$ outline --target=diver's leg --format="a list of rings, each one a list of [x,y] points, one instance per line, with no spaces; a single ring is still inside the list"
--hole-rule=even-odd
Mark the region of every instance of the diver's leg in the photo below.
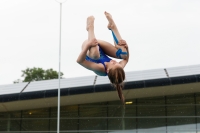
[[[118,40],[122,40],[122,38],[115,23],[111,15],[112,14],[110,14],[107,12],[104,13],[108,21],[109,22],[107,27],[108,27],[109,30],[110,28],[111,32],[112,30]],[[116,43],[115,40],[114,42]]]
[[[114,21],[111,15],[112,14],[110,14],[106,12],[105,11],[105,15],[109,23],[108,26],[108,30],[109,28],[112,32],[114,40],[115,47],[118,48],[122,49],[123,52],[127,52],[127,50],[124,46],[120,46],[117,44],[121,39],[122,41],[122,38]],[[121,55],[123,59],[123,57],[125,55]]]
[[[104,52],[106,55],[111,56],[109,57],[117,58],[116,54],[117,50],[117,48],[115,46],[108,42],[101,40],[97,40],[101,48]]]
[[[88,41],[94,39],[95,38],[94,29],[94,19],[96,19],[92,16],[89,16],[87,19],[86,29],[88,32]],[[87,54],[90,58],[95,59],[99,59],[100,58],[99,47],[97,44],[96,46],[92,47],[91,46]],[[83,43],[83,46],[86,44],[88,43]]]

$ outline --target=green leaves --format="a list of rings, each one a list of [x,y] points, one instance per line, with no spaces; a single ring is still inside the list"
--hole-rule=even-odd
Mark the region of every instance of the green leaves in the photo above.
[[[32,68],[27,68],[24,70],[22,70],[22,75],[20,76],[24,77],[23,83],[24,82],[36,81],[45,80],[54,79],[58,79],[59,72],[58,74],[58,72],[53,70],[52,68],[45,70],[41,68],[38,68],[34,67]],[[63,74],[61,71],[60,76],[62,79]]]

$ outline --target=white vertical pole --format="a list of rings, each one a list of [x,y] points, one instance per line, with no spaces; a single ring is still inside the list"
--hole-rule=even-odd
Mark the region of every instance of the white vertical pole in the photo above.
[[[57,117],[57,133],[61,132],[60,131],[60,78],[61,74],[60,76],[61,71],[60,73],[61,65],[61,30],[62,22],[61,24],[62,20],[62,3],[66,2],[66,0],[56,0],[59,4],[60,2],[60,24],[59,35],[60,33],[59,38],[59,68],[58,83],[58,102]]]
[[[60,29],[59,44],[59,81],[58,85],[59,83],[58,88],[58,103],[57,118],[57,133],[59,133],[60,129],[60,73],[61,59],[61,25],[62,11],[62,3],[60,3]]]

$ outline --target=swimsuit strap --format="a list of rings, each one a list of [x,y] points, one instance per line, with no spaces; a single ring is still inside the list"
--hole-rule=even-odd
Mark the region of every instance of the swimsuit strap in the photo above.
[[[118,44],[118,40],[113,31],[111,29],[113,37],[116,44]]]
[[[100,62],[103,64],[105,71],[107,77],[107,70],[105,65],[104,62]]]

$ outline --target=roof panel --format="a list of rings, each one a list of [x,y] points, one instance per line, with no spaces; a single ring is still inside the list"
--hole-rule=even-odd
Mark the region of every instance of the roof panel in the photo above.
[[[127,72],[126,75],[126,81],[136,81],[145,80],[154,79],[165,78],[167,77],[165,73],[164,69],[154,69],[150,70],[139,71]]]
[[[96,83],[96,85],[105,84],[110,84],[110,82],[108,76],[97,76]]]
[[[25,82],[23,83],[19,83],[7,85],[0,85],[0,95],[8,94],[19,93],[23,90],[23,88],[29,83]]]
[[[142,71],[133,71],[131,72],[127,72],[126,75],[126,82],[129,81],[134,80],[132,81],[137,81],[142,80],[143,75],[142,77]]]
[[[61,89],[64,88],[76,87],[83,86],[93,85],[94,79],[96,77],[92,76],[86,76],[84,77],[71,78],[61,79],[60,82],[60,87]],[[39,91],[43,90],[47,90],[58,89],[58,84],[59,86],[58,81],[60,80],[56,79],[52,79],[54,80],[48,80],[33,82],[31,82],[28,86],[23,92]]]
[[[188,66],[190,71],[190,74],[194,75],[195,74],[200,74],[200,65],[195,65],[191,66]]]
[[[154,69],[150,70],[138,71],[126,72],[126,77],[125,82],[133,81],[137,81],[150,79],[154,79],[165,78],[167,77],[165,73],[164,69]],[[109,84],[110,82],[107,76],[98,76],[97,79],[96,84]]]
[[[58,79],[53,79],[55,80],[49,80],[39,81],[31,82],[23,92],[39,91],[44,90],[49,90],[58,88]]]
[[[150,70],[147,70],[143,71],[143,78],[144,80],[151,79],[168,78],[167,77],[167,76],[164,70],[165,69],[154,69]]]
[[[61,89],[64,88],[70,88],[84,86],[89,86],[94,84],[96,78],[96,85],[105,84],[110,84],[110,82],[107,76],[97,76],[97,79],[95,75],[93,76],[88,76],[72,78],[60,79],[61,83],[60,85]],[[138,81],[154,79],[166,78],[167,77],[165,72],[164,69],[154,69],[150,70],[138,71],[126,72],[126,78],[125,82],[134,81]],[[200,65],[195,65],[191,66],[187,66],[168,68],[166,69],[170,77],[174,77],[185,76],[189,75],[200,74]],[[57,89],[58,87],[58,79],[53,79],[55,80],[47,80],[41,81],[31,82],[24,91],[25,92],[39,91]],[[0,95],[7,94],[20,93],[21,91],[28,83],[17,83],[19,84],[4,85],[0,85]]]
[[[61,83],[67,87],[73,87],[84,86],[93,85],[95,78],[95,76],[83,76],[85,77],[80,77],[72,78],[64,79],[62,82],[64,83]]]
[[[200,65],[193,65],[191,66],[185,66],[177,67],[167,68],[167,71],[169,75],[169,77],[184,76],[189,75],[200,74]]]

